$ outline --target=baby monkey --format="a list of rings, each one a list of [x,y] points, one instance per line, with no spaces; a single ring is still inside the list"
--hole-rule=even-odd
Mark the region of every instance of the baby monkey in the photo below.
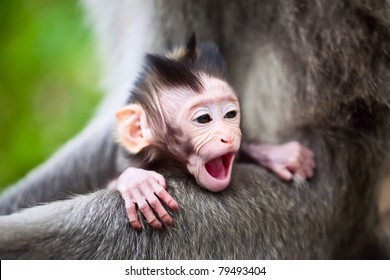
[[[152,228],[161,228],[163,224],[172,225],[173,221],[163,206],[162,201],[173,210],[178,210],[178,204],[166,190],[166,184],[163,176],[151,170],[160,165],[173,164],[182,168],[190,173],[201,187],[213,192],[222,191],[229,185],[234,157],[239,150],[242,136],[240,126],[240,109],[237,95],[227,81],[227,73],[224,61],[216,46],[210,43],[197,45],[195,36],[192,36],[185,47],[177,48],[163,56],[147,54],[144,70],[134,88],[126,106],[116,111],[117,131],[118,141],[130,154],[137,167],[128,167],[113,184],[120,192],[124,200],[128,217],[133,229],[142,229],[138,219],[136,205]],[[312,152],[297,142],[293,142],[283,145],[268,145],[244,144],[242,150],[261,165],[269,169],[286,181],[295,176],[305,179],[312,177],[315,164]]]

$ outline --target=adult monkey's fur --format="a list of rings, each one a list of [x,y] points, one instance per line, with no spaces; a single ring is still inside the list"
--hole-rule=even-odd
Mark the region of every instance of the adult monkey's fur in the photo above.
[[[119,192],[102,190],[86,195],[29,209],[21,213],[0,218],[0,258],[157,258],[235,258],[239,259],[268,258],[388,258],[388,242],[383,238],[378,219],[376,191],[388,153],[390,114],[390,1],[308,1],[219,1],[201,0],[131,1],[85,0],[90,17],[95,24],[101,52],[107,63],[106,86],[109,94],[89,127],[52,158],[3,194],[0,203],[1,213],[7,213],[42,202],[66,198],[69,193],[85,193],[97,186],[102,186],[119,171],[119,157],[112,137],[113,111],[124,104],[128,87],[135,78],[145,52],[162,52],[166,46],[184,41],[195,30],[200,41],[211,40],[220,46],[230,71],[230,81],[241,95],[244,127],[247,137],[254,140],[273,141],[299,140],[315,152],[317,164],[316,176],[307,184],[284,183],[257,166],[237,164],[232,184],[226,191],[216,194],[203,191],[190,179],[171,170],[166,173],[170,192],[177,200],[182,209],[173,215],[175,226],[156,232],[147,226],[140,233],[130,229]]]

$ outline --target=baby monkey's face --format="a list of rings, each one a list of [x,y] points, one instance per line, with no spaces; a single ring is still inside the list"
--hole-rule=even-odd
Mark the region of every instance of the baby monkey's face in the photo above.
[[[187,87],[176,87],[162,90],[160,100],[161,112],[166,115],[164,119],[169,126],[176,129],[169,130],[156,126],[153,121],[160,117],[160,114],[149,112],[139,104],[134,103],[122,108],[116,112],[116,118],[118,125],[118,140],[130,153],[136,154],[149,146],[154,147],[157,155],[167,152],[185,164],[187,169],[195,178],[199,185],[208,190],[216,192],[225,189],[230,182],[232,166],[235,154],[239,150],[241,139],[239,103],[235,93],[226,82],[206,75],[201,75],[202,88],[201,92],[195,92]],[[174,133],[178,130],[180,140],[170,141],[164,146],[164,140],[169,138],[168,133]]]
[[[240,119],[240,112],[239,103],[235,93],[227,83],[221,80],[207,76],[202,76],[204,88],[204,92],[190,97],[184,104],[183,108],[178,108],[179,114],[178,121],[184,134],[190,142],[193,149],[187,161],[187,169],[193,175],[200,186],[214,192],[220,191],[226,188],[230,181],[233,162],[236,153],[239,149],[241,140]]]

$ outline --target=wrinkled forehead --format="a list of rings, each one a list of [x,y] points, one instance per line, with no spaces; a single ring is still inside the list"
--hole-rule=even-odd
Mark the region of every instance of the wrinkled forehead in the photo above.
[[[234,101],[238,101],[237,95],[228,83],[220,79],[210,76],[204,74],[200,74],[200,79],[202,86],[201,92],[197,92],[188,87],[176,87],[160,89],[165,93],[160,94],[162,103],[170,104],[174,103],[182,106],[186,103],[192,98],[201,99],[217,99],[215,100],[224,99],[230,99]]]
[[[196,92],[187,87],[177,87],[161,89],[166,92],[160,95],[160,101],[162,109],[169,119],[176,121],[176,117],[183,116],[183,111],[189,111],[196,107],[204,104],[217,103],[228,101],[232,102],[238,105],[238,99],[236,94],[229,84],[222,80],[217,78],[206,75],[200,75],[200,79],[202,84],[202,89],[200,92]]]
[[[239,107],[238,99],[236,94],[228,83],[220,79],[204,75],[200,77],[201,79],[203,87],[202,93],[198,94],[188,101],[186,103],[184,107],[188,112],[198,107],[201,107],[205,105],[220,105],[228,102],[233,103]]]
[[[203,87],[202,95],[208,95],[214,97],[230,97],[237,100],[237,98],[236,94],[229,84],[222,80],[217,78],[205,75],[200,75],[201,80]]]

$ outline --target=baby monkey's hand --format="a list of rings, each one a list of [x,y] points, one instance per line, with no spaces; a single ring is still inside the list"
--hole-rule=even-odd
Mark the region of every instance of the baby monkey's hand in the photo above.
[[[167,204],[167,206],[174,210],[178,210],[178,204],[166,190],[166,184],[163,176],[153,171],[130,167],[123,172],[116,181],[116,188],[121,194],[125,202],[126,210],[131,226],[139,231],[142,227],[138,219],[136,209],[136,205],[151,227],[158,229],[162,229],[162,224],[160,220],[166,224],[172,226],[173,224],[173,220],[164,208],[161,202],[162,201]]]
[[[315,165],[314,156],[313,152],[298,142],[294,141],[281,145],[259,144],[246,144],[244,148],[245,152],[261,165],[275,173],[279,177],[284,180],[289,181],[294,177],[300,180],[305,180],[313,176]]]

